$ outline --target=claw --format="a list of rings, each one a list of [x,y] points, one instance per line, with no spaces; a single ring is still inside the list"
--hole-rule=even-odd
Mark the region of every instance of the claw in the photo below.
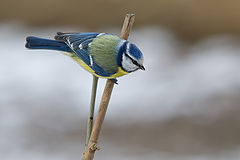
[[[118,80],[114,78],[115,79],[110,79],[112,82],[118,85],[117,81],[118,83]]]

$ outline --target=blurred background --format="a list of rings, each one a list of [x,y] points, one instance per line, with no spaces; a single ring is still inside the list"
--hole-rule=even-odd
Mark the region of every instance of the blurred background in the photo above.
[[[101,150],[96,153],[95,159],[134,160],[240,160],[240,76],[239,72],[240,64],[240,48],[239,44],[240,26],[240,2],[233,0],[150,0],[146,1],[128,0],[115,1],[107,0],[92,1],[72,0],[67,1],[59,0],[14,0],[10,1],[0,0],[0,7],[0,123],[0,160],[67,160],[76,160],[80,159],[84,146],[92,77],[69,58],[55,51],[33,50],[24,49],[25,37],[31,35],[52,38],[57,31],[68,32],[103,32],[119,34],[126,13],[136,13],[136,19],[129,40],[137,44],[144,54],[146,72],[141,71],[119,78],[119,85],[115,86],[104,124],[99,143]],[[100,80],[99,84],[97,102],[98,106],[106,80]]]

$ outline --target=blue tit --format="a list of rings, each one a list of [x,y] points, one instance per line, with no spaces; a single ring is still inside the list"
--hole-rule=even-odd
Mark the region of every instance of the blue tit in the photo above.
[[[58,32],[54,40],[35,37],[30,36],[26,38],[27,42],[25,46],[30,49],[43,49],[63,51],[64,54],[67,55],[73,59],[78,63],[86,70],[97,77],[111,79],[116,79],[116,78],[138,70],[138,69],[145,70],[143,63],[143,56],[141,52],[137,47],[137,46],[125,40],[120,38],[116,35],[103,33],[66,33]]]

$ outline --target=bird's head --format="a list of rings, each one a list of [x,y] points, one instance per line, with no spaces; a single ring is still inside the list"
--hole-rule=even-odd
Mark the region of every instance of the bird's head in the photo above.
[[[137,47],[137,46],[127,41],[124,42],[120,50],[122,51],[121,56],[121,66],[123,70],[130,73],[131,72],[133,72],[139,69],[144,70],[145,70],[144,66],[143,65],[143,56],[141,52]]]

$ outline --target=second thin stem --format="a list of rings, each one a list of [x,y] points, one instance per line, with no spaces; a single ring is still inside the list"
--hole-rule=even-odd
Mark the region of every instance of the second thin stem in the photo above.
[[[93,124],[94,113],[95,103],[97,88],[98,81],[98,77],[97,77],[93,75],[92,88],[91,96],[90,107],[89,116],[88,120],[87,131],[86,142],[85,147],[89,146],[88,145],[92,130]]]

